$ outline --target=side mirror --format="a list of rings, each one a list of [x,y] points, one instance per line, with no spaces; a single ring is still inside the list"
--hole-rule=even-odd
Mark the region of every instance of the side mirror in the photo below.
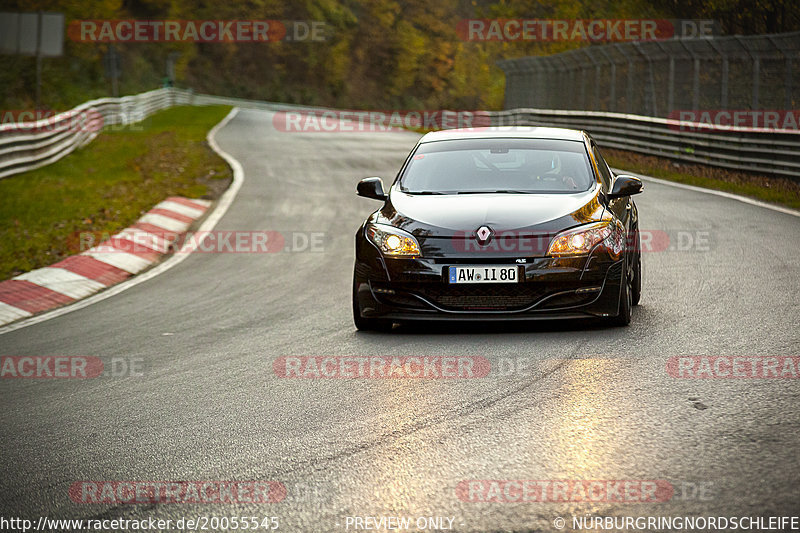
[[[607,197],[610,199],[614,199],[633,195],[642,192],[643,186],[641,180],[633,176],[620,174],[616,176],[613,182],[611,190]]]
[[[369,177],[361,180],[357,186],[357,194],[360,196],[384,201],[388,198],[384,192],[382,180],[380,177]]]

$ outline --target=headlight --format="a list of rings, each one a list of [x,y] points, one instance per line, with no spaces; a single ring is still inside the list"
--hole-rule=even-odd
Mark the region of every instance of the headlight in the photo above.
[[[550,244],[548,255],[555,256],[587,255],[599,244],[603,245],[614,255],[619,255],[623,248],[624,236],[624,229],[619,222],[607,220],[578,227],[559,233]]]
[[[421,255],[419,245],[415,238],[410,234],[397,228],[387,225],[367,224],[366,231],[367,238],[379,248],[383,254],[391,256],[417,256]]]

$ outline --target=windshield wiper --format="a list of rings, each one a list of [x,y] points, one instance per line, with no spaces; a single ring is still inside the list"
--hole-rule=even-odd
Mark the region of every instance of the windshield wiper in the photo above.
[[[439,191],[411,191],[405,190],[404,193],[414,195],[443,195],[448,194],[450,193]]]

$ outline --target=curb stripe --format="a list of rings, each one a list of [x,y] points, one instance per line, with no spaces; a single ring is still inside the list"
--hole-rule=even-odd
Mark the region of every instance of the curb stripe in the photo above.
[[[131,273],[86,255],[76,255],[67,258],[58,263],[53,266],[74,272],[78,274],[108,286],[115,284],[129,277]]]
[[[142,257],[122,251],[108,251],[108,248],[104,249],[97,247],[84,252],[84,254],[128,272],[134,274],[148,267],[152,262]]]
[[[184,231],[188,226],[188,224],[179,221],[173,218],[164,216],[160,214],[151,213],[147,213],[138,220],[155,226],[161,228],[161,231],[170,231],[179,233]]]
[[[199,209],[191,207],[175,202],[167,200],[162,202],[154,207],[161,209],[164,209],[187,216],[192,219],[200,218],[205,211],[205,209]]]
[[[135,241],[123,235],[116,235],[100,244],[97,248],[110,247],[114,250],[107,250],[110,252],[119,251],[137,256],[151,261],[156,259],[162,252],[150,246],[143,242]]]
[[[0,323],[5,323],[13,321],[18,319],[32,316],[32,313],[23,310],[0,301]]]
[[[15,279],[20,280],[28,281],[51,290],[65,295],[73,299],[80,299],[106,287],[102,284],[71,271],[51,266],[38,269],[16,277]]]
[[[156,207],[147,212],[151,214],[161,215],[172,218],[179,221],[189,224],[194,220],[192,217],[167,209]]]
[[[181,197],[168,197],[167,200],[168,201],[181,204],[192,208],[204,211],[211,205],[211,202],[207,200],[197,199],[189,199]]]
[[[68,296],[25,280],[12,279],[0,283],[0,301],[31,313],[36,313],[54,307],[66,304],[75,300]]]
[[[179,239],[194,221],[206,212],[211,202],[203,200],[190,200],[179,197],[170,197],[155,206],[130,227],[126,228],[90,249],[49,266],[31,271],[0,283],[0,325],[31,316],[35,313],[55,308],[90,296],[108,287],[116,284],[149,267],[172,249],[173,243]]]
[[[112,297],[149,280],[171,269],[186,260],[197,247],[196,241],[192,240],[182,245],[179,253],[172,255],[162,263],[142,274],[128,279],[93,295],[65,306],[59,306],[37,316],[29,316],[10,324],[0,326],[0,335],[55,318],[89,306]],[[213,229],[231,206],[239,191],[245,178],[241,163],[219,147],[215,139],[216,133],[226,126],[239,113],[239,108],[234,108],[225,118],[211,129],[206,137],[209,146],[229,164],[233,172],[233,179],[230,186],[224,192],[208,215],[199,226],[198,233],[207,233]],[[207,207],[212,203],[204,200],[191,200]],[[161,227],[157,231],[164,231]],[[116,256],[122,255],[115,252]]]
[[[143,231],[161,238],[167,241],[173,242],[179,235],[178,232],[167,230],[161,227],[145,222],[137,222],[131,226],[128,230],[134,229]]]
[[[123,239],[132,242],[134,247],[142,246],[159,254],[163,254],[169,251],[170,242],[163,237],[139,228],[127,228],[113,237]]]

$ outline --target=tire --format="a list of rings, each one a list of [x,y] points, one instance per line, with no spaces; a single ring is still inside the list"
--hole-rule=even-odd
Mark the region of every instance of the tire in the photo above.
[[[631,321],[632,295],[632,280],[629,279],[627,264],[627,259],[623,267],[623,276],[621,286],[619,308],[619,312],[617,316],[610,319],[610,323],[615,326],[624,327],[628,326]]]
[[[632,297],[631,302],[633,306],[637,306],[640,302],[642,285],[642,275],[641,256],[641,252],[637,252],[633,270],[632,290],[631,288]]]
[[[384,319],[366,318],[362,317],[360,307],[357,296],[357,284],[354,276],[352,297],[353,315],[354,324],[357,330],[362,331],[383,331],[383,332],[391,330],[393,323],[390,321]]]

